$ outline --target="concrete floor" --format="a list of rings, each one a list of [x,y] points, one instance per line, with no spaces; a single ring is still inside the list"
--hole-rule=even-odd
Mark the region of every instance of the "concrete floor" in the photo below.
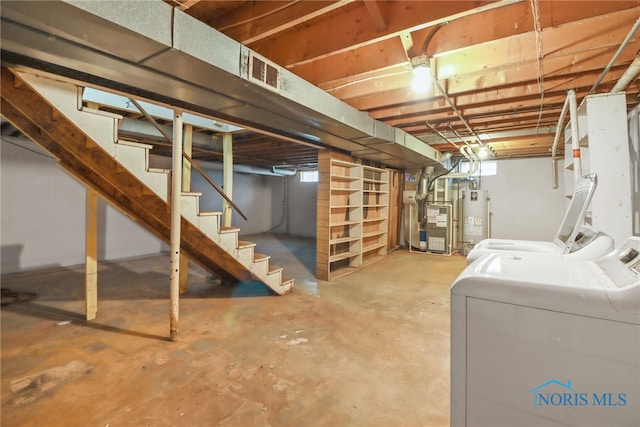
[[[2,276],[2,287],[17,291],[38,293],[34,300],[1,307],[1,421],[3,426],[362,426],[447,426],[449,422],[449,286],[465,265],[464,257],[413,254],[401,249],[365,269],[330,283],[315,281],[315,240],[268,235],[242,236],[258,243],[258,251],[272,255],[272,260],[296,280],[296,291],[283,297],[272,296],[260,285],[225,286],[210,281],[201,269],[191,268],[189,291],[180,301],[180,332],[177,342],[169,342],[168,255],[101,264],[99,275],[99,314],[95,321],[84,322],[83,266]]]

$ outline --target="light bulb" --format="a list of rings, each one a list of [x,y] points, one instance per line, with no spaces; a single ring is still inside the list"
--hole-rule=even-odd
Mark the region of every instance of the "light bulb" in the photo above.
[[[420,66],[413,68],[413,72],[412,89],[417,93],[427,93],[432,84],[431,80],[430,69],[426,66]]]

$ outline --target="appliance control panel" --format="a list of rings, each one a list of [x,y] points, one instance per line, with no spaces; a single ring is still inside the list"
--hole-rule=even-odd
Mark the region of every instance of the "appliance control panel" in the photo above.
[[[628,239],[611,253],[595,261],[598,266],[608,277],[619,288],[640,284],[640,237],[633,236]]]
[[[595,261],[596,269],[600,271],[597,275],[606,276],[602,283],[610,283],[604,286],[606,292],[610,303],[616,311],[628,313],[632,314],[635,323],[640,324],[640,237],[632,236],[611,253]]]

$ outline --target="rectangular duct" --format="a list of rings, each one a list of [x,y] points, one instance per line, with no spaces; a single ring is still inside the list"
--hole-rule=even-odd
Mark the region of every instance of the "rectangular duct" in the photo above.
[[[274,64],[216,30],[161,1],[130,2],[64,1],[27,2],[4,0],[0,9],[3,59],[15,64],[22,64],[186,109],[232,123],[265,131],[304,142],[361,154],[362,158],[377,161],[396,168],[422,167],[428,165],[444,169],[437,161],[437,152],[411,135],[373,119],[367,113],[357,110],[283,68]]]

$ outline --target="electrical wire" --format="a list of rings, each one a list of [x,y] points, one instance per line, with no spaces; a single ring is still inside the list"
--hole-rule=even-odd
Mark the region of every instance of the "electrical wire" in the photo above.
[[[445,172],[438,175],[430,180],[429,186],[428,189],[428,194],[432,192],[433,190],[433,184],[434,186],[436,180],[443,176],[447,175],[453,171],[459,164],[463,157],[461,156],[462,157],[458,157],[458,158],[451,168]]]
[[[539,0],[530,0],[530,2],[534,23],[534,30],[536,38],[537,69],[537,79],[540,96],[540,108],[537,125],[536,126],[536,130],[538,132],[542,117],[544,104],[544,79],[543,56],[544,56],[542,43],[539,7]]]

